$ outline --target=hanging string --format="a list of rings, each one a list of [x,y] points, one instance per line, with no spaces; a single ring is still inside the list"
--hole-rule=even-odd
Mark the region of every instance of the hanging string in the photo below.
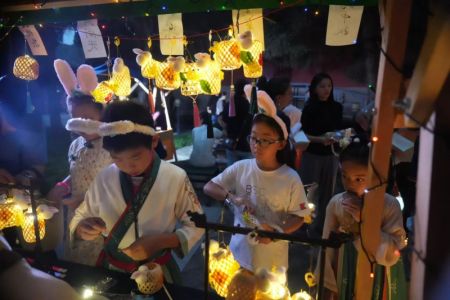
[[[108,79],[111,79],[111,70],[110,70],[112,63],[111,65],[110,46],[110,39],[108,36],[107,41],[107,58],[106,62],[108,74]]]

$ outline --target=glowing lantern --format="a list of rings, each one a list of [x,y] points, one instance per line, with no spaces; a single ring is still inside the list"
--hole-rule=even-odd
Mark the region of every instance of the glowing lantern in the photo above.
[[[241,270],[236,273],[228,286],[228,292],[226,300],[254,300],[256,296],[257,288],[257,284],[256,277],[250,272],[246,270]]]
[[[256,275],[258,282],[258,289],[257,294],[255,300],[290,300],[290,294],[288,289],[286,285],[287,278],[286,277],[286,267],[275,268],[274,272],[263,269],[257,271]]]
[[[291,296],[291,300],[313,300],[313,299],[307,292],[303,291],[296,293],[295,294]]]
[[[262,58],[263,46],[261,42],[252,39],[252,35],[250,31],[248,31],[241,34],[239,38],[241,44],[241,48],[240,57],[243,63],[244,73],[245,78],[258,78],[262,76]]]
[[[39,74],[39,65],[37,61],[35,59],[28,55],[23,55],[25,56],[20,56],[15,60],[13,69],[13,73],[17,78],[25,80],[35,80],[38,78]]]
[[[218,62],[222,70],[234,70],[240,68],[242,64],[240,57],[240,52],[241,50],[238,41],[233,38],[232,39],[219,42],[215,43],[212,49],[215,53],[214,60]]]
[[[149,295],[158,292],[163,286],[164,278],[162,269],[160,265],[156,263],[151,263],[147,265],[142,265],[131,275],[131,279],[133,279],[136,281],[139,291],[143,294]]]
[[[99,83],[95,89],[91,92],[91,94],[94,98],[96,102],[105,103],[107,103],[111,101],[114,94],[113,86],[107,81],[104,81]]]
[[[141,49],[136,48],[132,51],[137,55],[136,57],[136,61],[139,66],[141,66],[141,70],[142,76],[146,78],[151,79],[155,78],[157,73],[157,63],[154,61],[150,52],[141,50]]]
[[[24,239],[27,243],[35,243],[36,241],[36,237],[34,228],[34,224],[35,216],[30,212],[26,212],[25,215],[24,222],[22,226],[22,232]],[[45,234],[45,221],[43,217],[38,214],[38,220],[39,236],[41,240],[44,238]]]
[[[199,69],[200,82],[200,86],[202,93],[210,95],[215,95],[220,93],[221,89],[221,80],[223,80],[223,72],[221,71],[219,63],[215,61],[211,60],[210,55],[205,53],[198,53],[194,55]]]
[[[23,220],[23,214],[22,210],[19,205],[18,205],[11,199],[7,199],[5,203],[1,203],[0,206],[0,231],[4,228],[12,227],[16,226],[20,226]]]
[[[179,72],[176,72],[175,68],[175,64],[172,62],[159,62],[157,65],[157,73],[155,78],[156,80],[156,86],[161,89],[169,90],[173,90],[179,88],[181,84],[181,82]]]
[[[201,91],[199,83],[199,74],[197,66],[195,63],[186,63],[184,69],[180,74],[181,84],[181,94],[185,96],[195,96],[201,93]]]
[[[228,287],[233,277],[239,269],[240,267],[238,263],[234,258],[231,252],[228,248],[219,247],[217,241],[211,241],[209,252],[210,253],[209,266],[209,282],[211,286],[216,292],[219,296],[223,297],[227,297]]]
[[[117,96],[124,97],[128,96],[131,92],[131,78],[129,69],[124,63],[123,59],[117,57],[114,62],[112,76],[110,83],[115,87],[114,92]]]

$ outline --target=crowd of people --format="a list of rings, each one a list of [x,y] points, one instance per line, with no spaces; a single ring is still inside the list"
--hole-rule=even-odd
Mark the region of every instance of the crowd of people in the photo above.
[[[333,80],[327,73],[319,73],[312,79],[309,89],[309,98],[302,109],[294,106],[290,79],[278,77],[259,81],[256,95],[259,112],[254,115],[250,113],[252,86],[244,79],[238,80],[229,96],[223,95],[212,116],[206,111],[201,113],[202,126],[193,129],[193,152],[188,163],[202,167],[215,167],[216,163],[213,153],[214,139],[222,138],[226,148],[227,168],[208,182],[203,189],[205,194],[232,207],[235,226],[260,228],[264,230],[292,234],[305,227],[305,218],[312,214],[308,200],[316,206],[315,217],[308,231],[312,236],[328,238],[332,231],[352,234],[353,239],[338,251],[328,251],[324,277],[329,299],[351,299],[355,278],[356,254],[361,255],[363,248],[360,235],[361,211],[364,204],[364,191],[368,183],[368,168],[370,149],[368,134],[353,135],[347,146],[340,145],[335,133],[343,129],[343,106],[333,98]],[[79,135],[68,149],[69,174],[54,186],[47,195],[48,200],[66,211],[63,256],[66,260],[127,272],[133,271],[140,265],[155,261],[163,266],[166,281],[178,283],[182,280],[173,255],[185,256],[202,237],[202,230],[195,227],[186,212],[204,212],[185,171],[164,159],[153,119],[146,109],[131,101],[110,103],[105,107],[86,94],[69,91],[67,97],[67,108],[71,118],[65,128]],[[0,182],[11,183],[28,178],[43,178],[46,156],[36,151],[32,138],[18,139],[18,131],[0,110],[0,137],[13,151],[0,150]],[[403,293],[402,260],[398,253],[403,248],[406,235],[404,220],[398,200],[386,193],[381,230],[381,241],[375,259],[376,269],[381,275],[385,268],[398,269],[390,280],[396,282],[396,293]],[[244,235],[233,235],[229,247],[242,268],[254,273],[258,268],[289,267],[288,242],[259,237],[252,244]],[[295,163],[298,152],[292,136],[302,130],[310,142],[307,148],[302,154],[300,164]],[[318,184],[318,190],[307,200],[305,185]],[[408,216],[412,215],[414,199],[403,199],[408,206]],[[342,176],[342,191],[337,188],[338,174]]]

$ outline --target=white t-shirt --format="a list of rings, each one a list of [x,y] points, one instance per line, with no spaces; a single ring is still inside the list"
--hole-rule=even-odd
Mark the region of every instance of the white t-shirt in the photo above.
[[[246,195],[256,207],[256,217],[259,222],[281,226],[283,219],[288,213],[302,217],[310,214],[303,185],[296,171],[284,164],[275,171],[263,171],[257,166],[255,158],[236,162],[211,180],[230,192],[240,196]],[[254,271],[258,268],[271,268],[275,266],[281,266],[288,267],[288,241],[279,241],[252,246],[248,243],[246,235],[234,234],[231,240],[230,248],[235,258],[243,268]],[[234,206],[234,226],[247,227],[242,217],[242,208]]]
[[[302,126],[298,127],[297,123],[298,124],[300,124],[302,111],[293,105],[291,104],[290,104],[284,108],[283,111],[289,118],[290,120],[290,125],[291,129],[297,127],[299,128],[296,131],[298,131],[301,127]]]
[[[205,167],[214,166],[216,162],[216,158],[213,154],[214,139],[215,138],[219,138],[222,136],[222,132],[218,128],[213,128],[213,132],[214,138],[210,138],[207,138],[207,125],[203,125],[192,130],[193,150],[190,156],[189,163],[194,166],[201,167]]]

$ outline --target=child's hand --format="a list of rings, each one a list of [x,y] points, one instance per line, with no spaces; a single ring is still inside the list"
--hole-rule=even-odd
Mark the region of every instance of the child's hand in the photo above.
[[[259,237],[259,235],[256,239],[259,243],[264,244],[268,244],[272,242],[272,239],[264,237]],[[261,230],[270,231],[270,232],[274,232],[275,230],[274,228],[265,223],[264,223],[259,226]]]
[[[82,239],[85,240],[93,240],[97,238],[102,232],[106,231],[106,225],[104,221],[100,218],[98,217],[91,217],[89,218],[83,219],[78,225],[76,229],[76,235]]]
[[[343,209],[351,215],[355,221],[359,223],[361,220],[360,221],[361,209],[361,203],[360,201],[356,201],[356,199],[350,198],[345,198],[342,203],[343,205]]]
[[[230,200],[233,204],[239,207],[243,206],[244,210],[245,211],[251,214],[254,214],[256,209],[255,207],[247,197],[243,196],[237,196],[233,195]]]
[[[134,242],[128,247],[120,250],[125,254],[134,260],[139,261],[144,260],[150,257],[160,250],[159,243],[159,238],[156,236],[143,236]]]
[[[80,205],[83,200],[82,198],[70,197],[66,197],[68,198],[63,198],[62,201],[63,204],[74,210]]]

